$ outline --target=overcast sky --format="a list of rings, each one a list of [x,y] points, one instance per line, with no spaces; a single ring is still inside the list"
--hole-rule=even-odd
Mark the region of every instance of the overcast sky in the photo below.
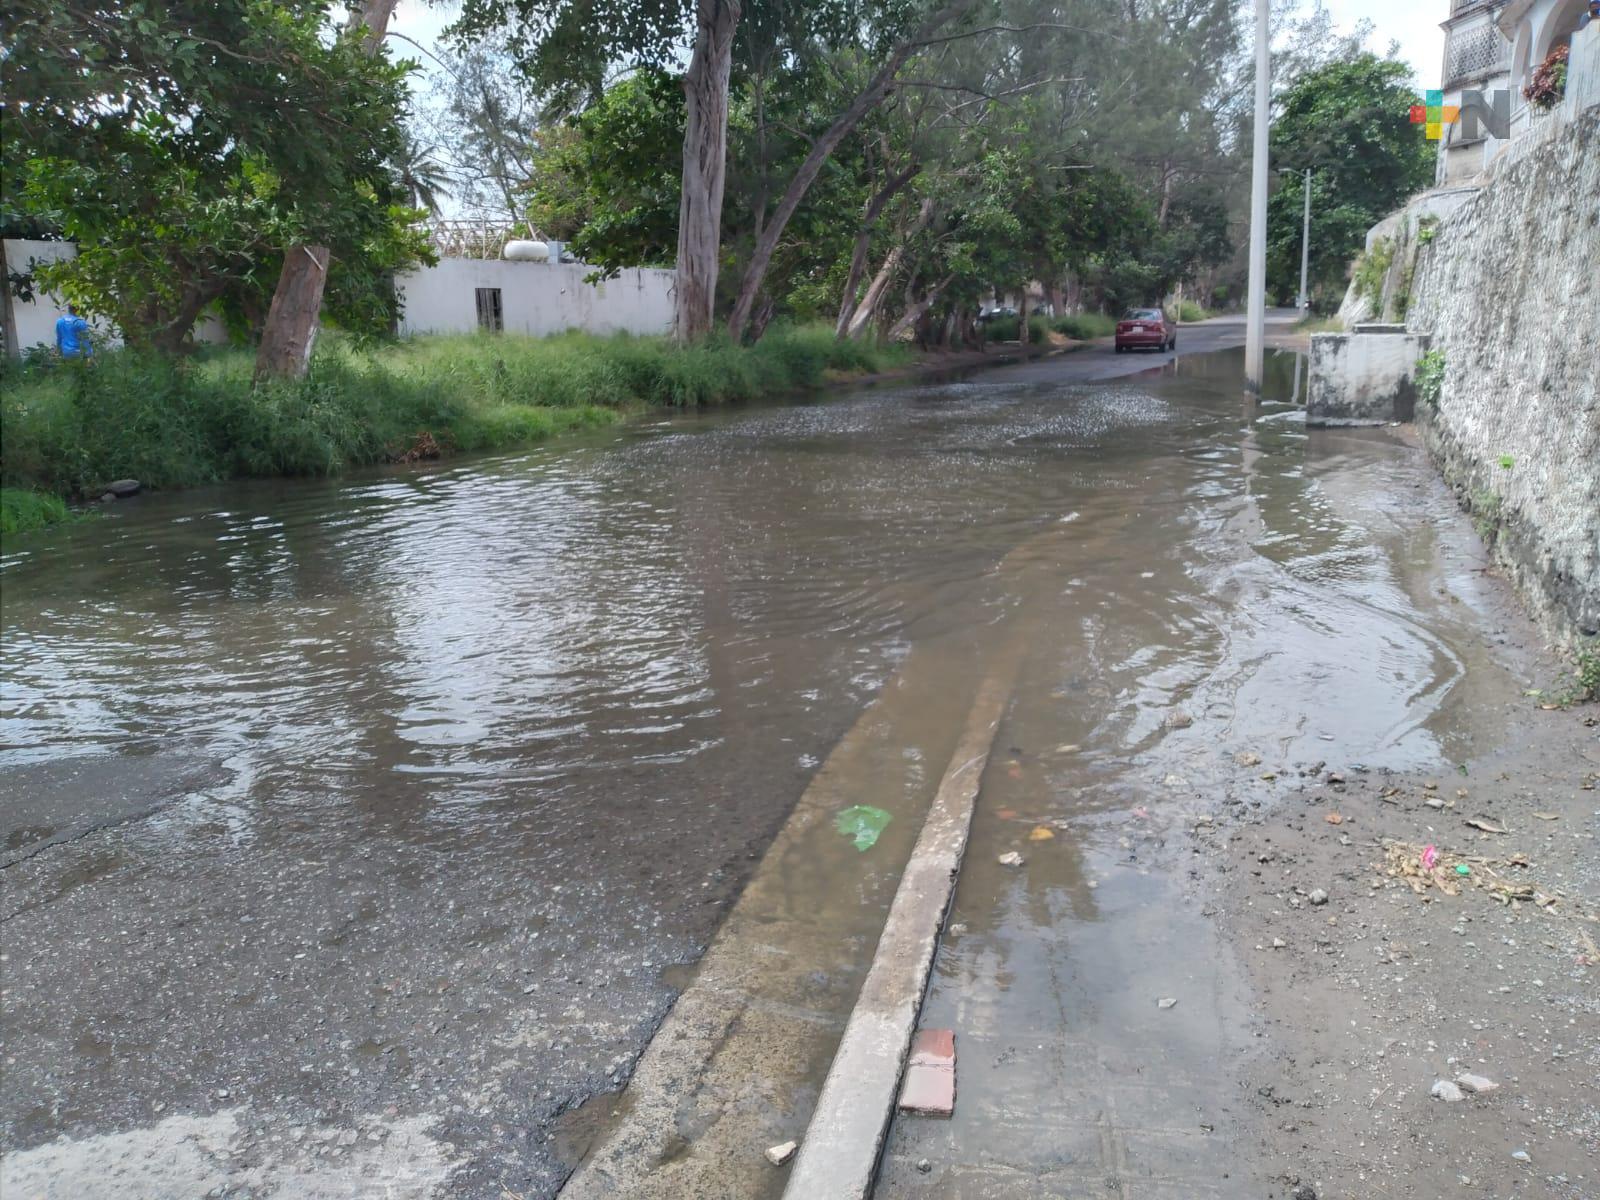
[[[1443,34],[1438,24],[1449,14],[1449,0],[1323,0],[1341,26],[1348,29],[1364,18],[1375,25],[1372,48],[1382,53],[1392,40],[1399,43],[1402,57],[1413,67],[1420,88],[1438,87],[1442,70]],[[431,48],[452,15],[453,6],[431,7],[418,0],[399,0],[391,28]],[[409,49],[403,42],[394,48],[401,53]],[[425,69],[431,65],[425,56],[420,55]]]

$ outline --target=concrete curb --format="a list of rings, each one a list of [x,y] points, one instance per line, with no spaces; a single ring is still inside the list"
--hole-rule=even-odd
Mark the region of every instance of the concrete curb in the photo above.
[[[1021,656],[1008,651],[1003,662],[983,682],[902,878],[868,973],[827,1076],[784,1195],[785,1200],[862,1200],[870,1194],[895,1103],[897,1090],[966,846],[980,783]]]

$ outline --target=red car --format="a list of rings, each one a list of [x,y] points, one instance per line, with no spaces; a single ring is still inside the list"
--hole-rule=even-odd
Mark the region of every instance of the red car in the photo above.
[[[1115,348],[1117,353],[1140,348],[1162,351],[1175,349],[1177,342],[1177,325],[1163,310],[1155,308],[1129,309],[1117,324],[1115,332]]]

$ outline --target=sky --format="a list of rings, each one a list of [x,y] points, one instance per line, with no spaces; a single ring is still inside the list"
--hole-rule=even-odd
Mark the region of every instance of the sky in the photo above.
[[[1322,0],[1340,26],[1347,29],[1366,18],[1376,27],[1370,48],[1382,53],[1393,40],[1400,44],[1400,56],[1414,68],[1419,88],[1438,87],[1442,71],[1443,33],[1438,24],[1449,15],[1450,0]],[[390,28],[430,48],[451,19],[453,6],[431,7],[418,0],[399,0]],[[403,42],[394,49],[401,52],[410,49]],[[430,65],[426,57],[420,55],[425,69]]]

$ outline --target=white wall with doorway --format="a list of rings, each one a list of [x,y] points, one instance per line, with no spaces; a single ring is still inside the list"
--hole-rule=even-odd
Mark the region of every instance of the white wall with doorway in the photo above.
[[[676,275],[672,270],[637,268],[624,270],[617,278],[589,284],[585,279],[595,268],[581,264],[449,258],[432,267],[417,267],[396,277],[403,305],[401,335],[472,333],[480,329],[480,304],[485,321],[492,322],[497,311],[502,332],[541,336],[576,330],[596,334],[660,335],[669,332],[673,324]]]

